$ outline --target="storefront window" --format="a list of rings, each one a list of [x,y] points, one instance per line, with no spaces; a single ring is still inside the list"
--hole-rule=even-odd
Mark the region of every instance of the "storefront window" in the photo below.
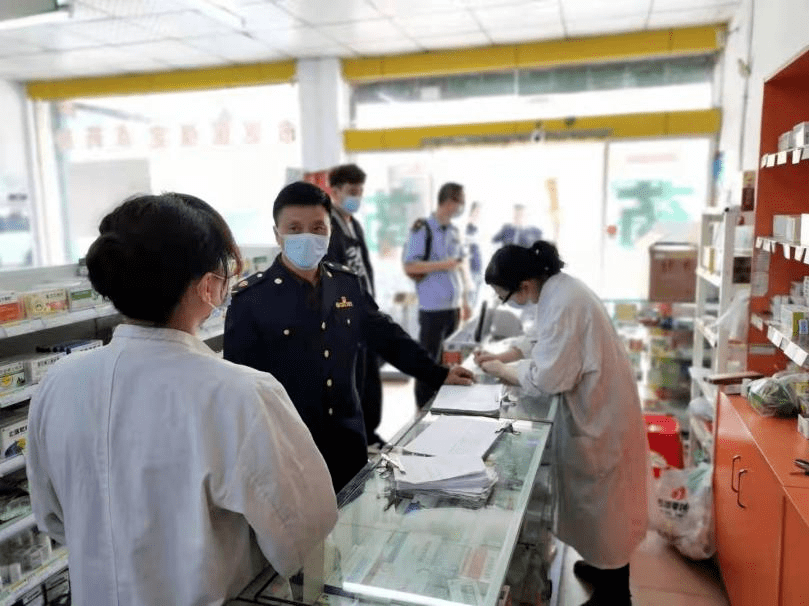
[[[120,201],[134,194],[176,191],[199,196],[223,214],[240,245],[272,244],[272,203],[277,192],[289,179],[299,175],[301,162],[297,89],[296,85],[278,85],[195,92],[167,93],[118,97],[78,99],[51,104],[50,113],[58,176],[58,188],[62,199],[67,261],[77,261],[96,236],[99,219]]]
[[[539,69],[524,69],[490,73],[418,78],[360,84],[352,87],[353,128],[361,129],[388,128],[440,124],[557,118],[564,116],[584,116],[702,109],[711,107],[714,56],[691,57]]]

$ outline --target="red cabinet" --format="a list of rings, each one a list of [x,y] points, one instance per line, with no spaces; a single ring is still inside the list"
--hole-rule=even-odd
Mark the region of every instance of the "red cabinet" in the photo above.
[[[726,398],[720,397],[715,459],[714,491],[715,499],[717,554],[728,594],[733,606],[757,606],[778,604],[780,570],[781,534],[784,493],[783,489],[733,407]]]
[[[809,582],[807,578],[806,563],[809,552],[809,489],[788,488],[785,506],[783,532],[783,548],[781,584],[781,603],[785,606],[809,606]]]

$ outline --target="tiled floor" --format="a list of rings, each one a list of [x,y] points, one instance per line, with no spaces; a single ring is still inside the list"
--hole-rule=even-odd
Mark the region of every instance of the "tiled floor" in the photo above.
[[[650,531],[645,540],[635,552],[630,565],[630,581],[634,606],[729,606],[717,567],[711,562],[693,562],[682,556],[654,531]],[[589,593],[572,572],[573,563],[580,558],[576,552],[569,548],[561,552],[564,558],[558,606],[578,606],[588,599]]]
[[[634,606],[725,606],[729,605],[717,568],[710,561],[703,563],[692,562],[671,547],[655,531],[650,531],[645,540],[636,551],[631,562],[631,583]],[[385,381],[382,420],[378,432],[385,440],[393,437],[416,412],[413,390],[413,379],[405,381]],[[560,606],[578,606],[588,599],[588,592],[578,581],[572,571],[573,563],[580,558],[571,548],[558,550],[557,558],[561,558],[562,570],[558,597],[555,601]]]

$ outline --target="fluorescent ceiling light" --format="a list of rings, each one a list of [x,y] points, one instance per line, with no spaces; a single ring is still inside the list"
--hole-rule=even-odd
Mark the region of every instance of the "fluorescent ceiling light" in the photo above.
[[[187,5],[192,8],[227,26],[237,30],[244,30],[246,26],[244,17],[237,10],[235,4],[232,0],[185,0]]]
[[[71,6],[67,3],[56,0],[29,0],[22,2],[15,0],[0,0],[0,30],[8,30],[19,29],[41,25],[67,21],[71,18],[72,12]]]

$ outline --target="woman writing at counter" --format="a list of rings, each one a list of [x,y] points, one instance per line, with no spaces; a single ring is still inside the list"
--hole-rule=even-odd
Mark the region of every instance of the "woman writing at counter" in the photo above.
[[[536,305],[536,343],[525,343],[498,355],[485,352],[475,353],[475,361],[484,371],[529,392],[564,395],[552,430],[554,482],[558,497],[558,511],[555,534],[585,558],[574,565],[575,574],[593,586],[593,595],[583,606],[622,606],[631,604],[629,581],[629,563],[632,552],[645,536],[647,528],[647,439],[633,371],[622,344],[599,298],[580,281],[560,271],[564,265],[554,245],[540,239],[529,248],[507,245],[495,252],[485,272],[485,282],[493,287],[500,300],[517,306]]]
[[[116,328],[109,346],[65,357],[49,371],[30,405],[27,462],[32,505],[39,528],[68,547],[72,603],[92,605],[173,605],[220,604],[237,593],[269,563],[285,577],[299,570],[308,551],[328,534],[336,520],[336,504],[329,473],[310,435],[283,388],[273,376],[221,360],[194,334],[201,323],[226,301],[230,278],[240,269],[239,253],[227,224],[213,208],[194,196],[170,193],[127,200],[102,220],[99,235],[86,256],[91,283],[128,319]]]

